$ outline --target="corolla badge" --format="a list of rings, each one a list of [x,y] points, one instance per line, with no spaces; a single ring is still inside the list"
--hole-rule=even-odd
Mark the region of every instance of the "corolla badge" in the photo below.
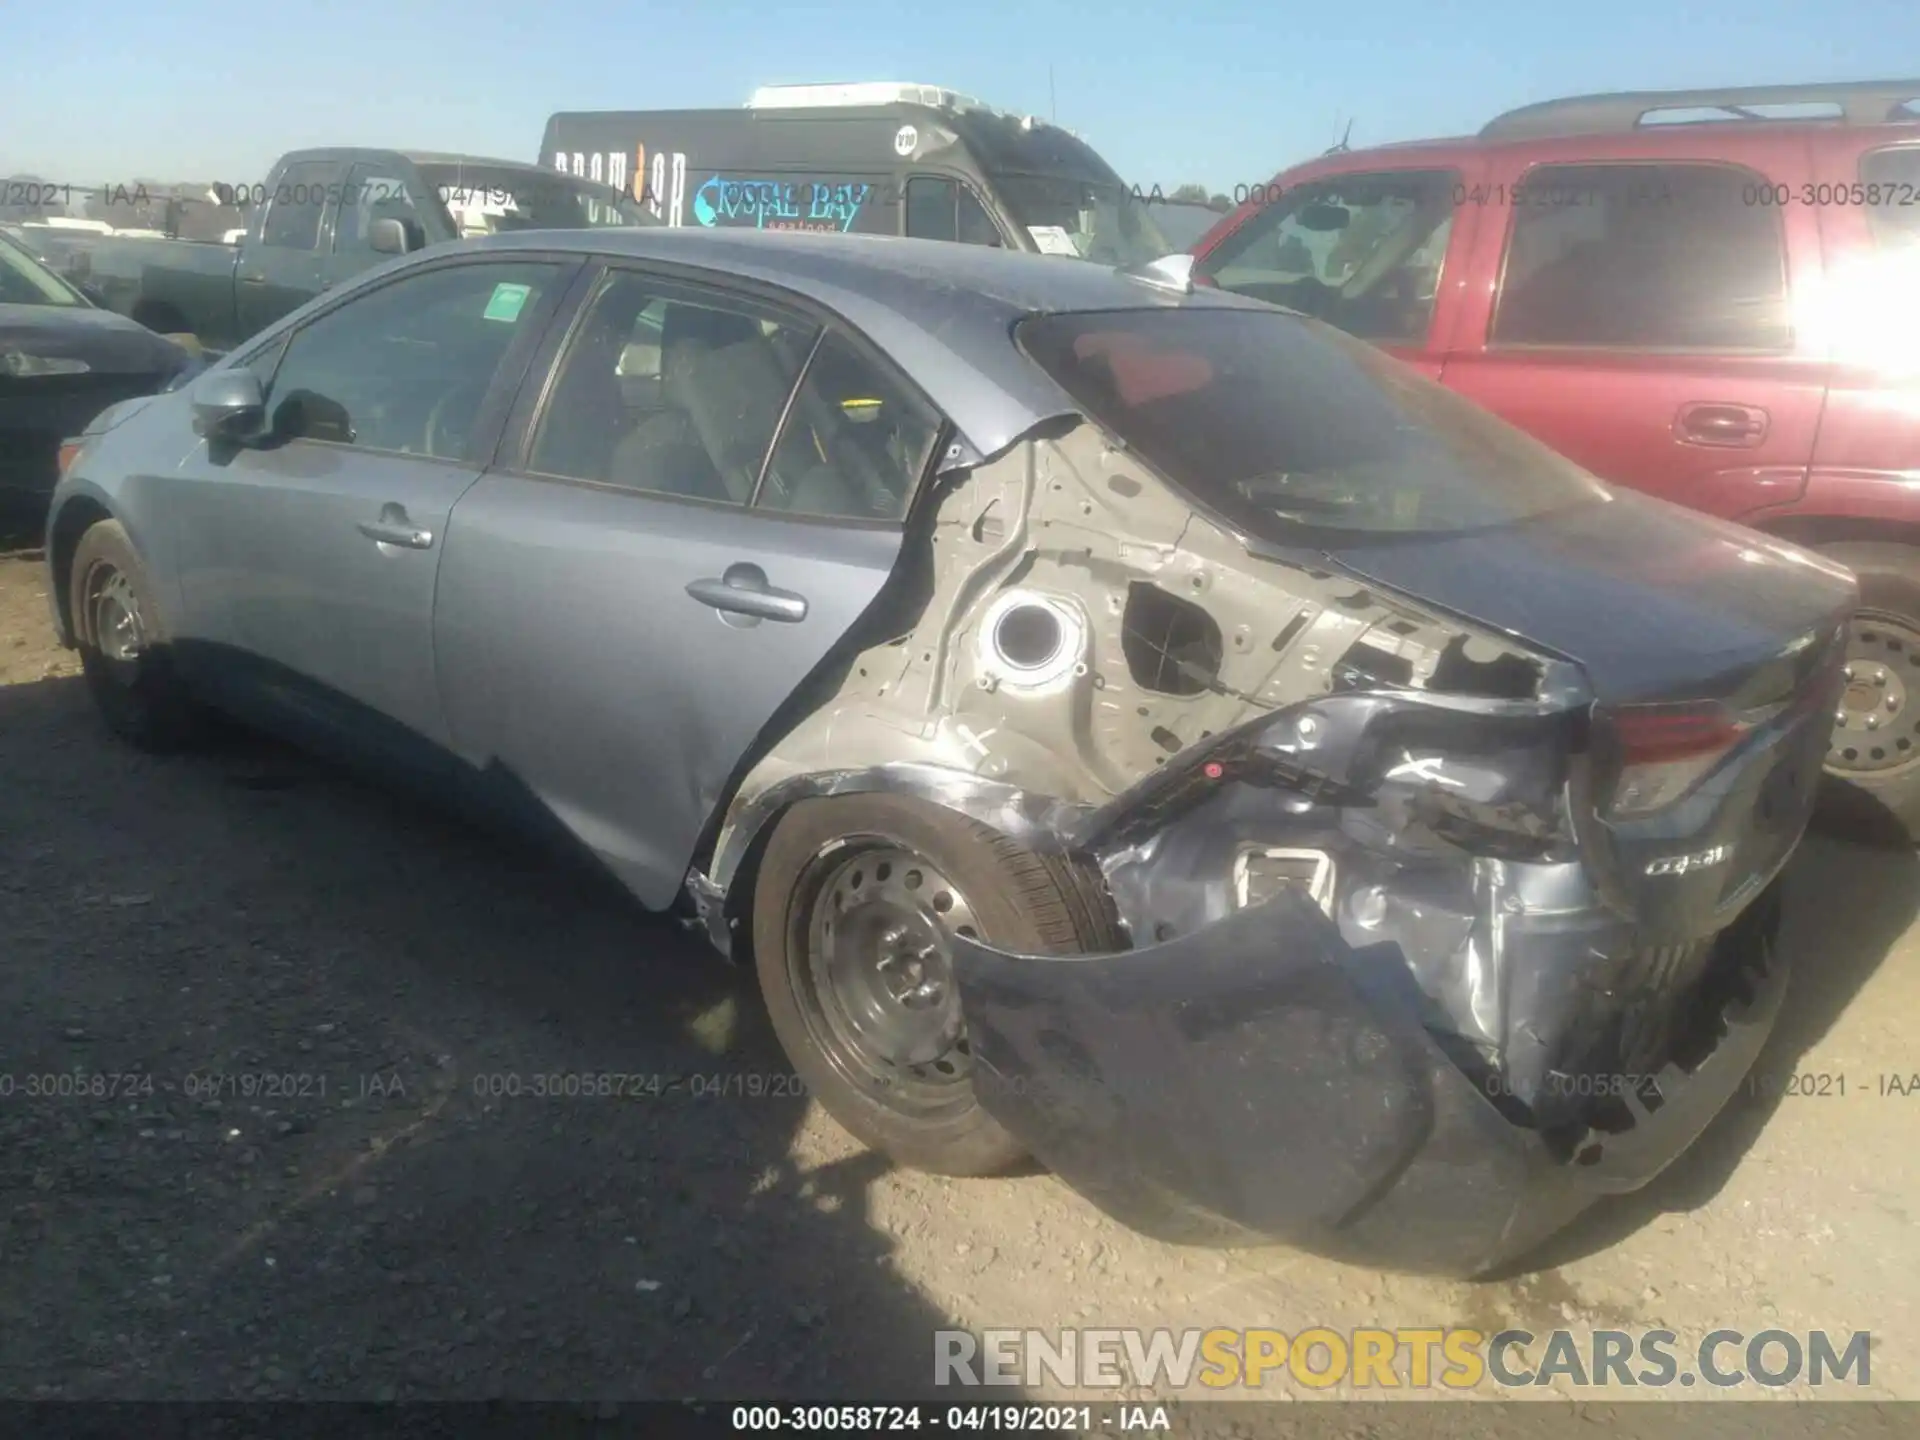
[[[1722,863],[1732,855],[1733,846],[1724,844],[1703,851],[1666,857],[1651,862],[1644,872],[1649,876],[1678,875],[1706,869]]]

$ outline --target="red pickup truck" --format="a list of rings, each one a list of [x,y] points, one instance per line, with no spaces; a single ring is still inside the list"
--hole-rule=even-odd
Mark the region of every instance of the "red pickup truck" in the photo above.
[[[1603,479],[1767,531],[1829,554],[1858,574],[1864,603],[1850,641],[1849,688],[1836,717],[1827,770],[1872,794],[1920,838],[1920,80],[1585,96],[1537,104],[1501,115],[1471,137],[1329,152],[1262,185],[1195,245],[1195,279],[1297,309],[1378,344],[1558,449]]]

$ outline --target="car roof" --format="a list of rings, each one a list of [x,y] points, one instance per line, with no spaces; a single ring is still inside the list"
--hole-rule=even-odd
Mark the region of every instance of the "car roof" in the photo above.
[[[1011,344],[1012,327],[1035,314],[1153,309],[1250,309],[1273,313],[1273,306],[1205,287],[1187,294],[1161,289],[1094,262],[941,241],[886,236],[799,232],[623,227],[557,231],[514,231],[465,243],[475,250],[569,252],[646,261],[779,288],[833,312],[896,360],[958,429],[977,461],[996,454],[1044,421],[1080,412],[1069,396]]]

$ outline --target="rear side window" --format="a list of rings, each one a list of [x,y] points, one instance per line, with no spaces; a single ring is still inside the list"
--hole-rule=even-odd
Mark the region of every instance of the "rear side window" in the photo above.
[[[1496,525],[1605,498],[1604,487],[1569,461],[1371,345],[1289,315],[1256,308],[1195,306],[1181,309],[1067,314],[1029,318],[1017,328],[1018,343],[1092,418],[1162,475],[1240,532],[1283,544],[1313,543],[1316,535],[1447,532]]]
[[[744,506],[749,501],[787,404],[818,335],[816,326],[765,311],[745,298],[681,288],[666,290],[648,275],[616,272],[603,283],[568,346],[533,441],[529,465],[531,471],[664,495]]]
[[[904,517],[915,483],[926,468],[937,433],[937,424],[901,385],[839,334],[828,332],[814,352],[755,501],[758,508],[824,517],[896,521]]]
[[[335,176],[334,166],[323,163],[297,163],[287,167],[274,184],[261,237],[262,244],[279,248],[311,251],[317,247],[319,228],[326,202],[329,183]]]
[[[1536,166],[1517,190],[1502,281],[1490,338],[1493,344],[1696,350],[1781,350],[1791,345],[1783,233],[1778,210],[1751,200],[1765,179],[1746,169],[1705,163]]]
[[[1861,158],[1860,173],[1875,239],[1883,248],[1906,248],[1920,245],[1920,145],[1871,151]]]
[[[1438,170],[1348,175],[1301,185],[1251,216],[1202,260],[1198,270],[1221,288],[1307,313],[1362,339],[1418,344],[1428,335],[1456,206],[1459,172]]]

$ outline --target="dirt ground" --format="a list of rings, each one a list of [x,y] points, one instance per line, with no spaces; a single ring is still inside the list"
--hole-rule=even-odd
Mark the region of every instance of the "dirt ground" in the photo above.
[[[73,1398],[873,1397],[925,1392],[939,1326],[1521,1326],[1873,1332],[1870,1399],[1920,1399],[1920,1094],[1881,1095],[1879,1076],[1920,1072],[1916,858],[1814,836],[1796,859],[1788,899],[1795,988],[1752,1089],[1651,1189],[1597,1211],[1525,1274],[1474,1285],[1379,1275],[1279,1249],[1230,1253],[1170,1249],[1122,1230],[1048,1176],[959,1183],[891,1170],[794,1094],[750,983],[592,877],[259,741],[165,762],[111,744],[95,721],[72,658],[52,643],[38,553],[17,545],[0,563],[0,1206],[0,1396]],[[490,1094],[554,1074],[624,1076],[625,1097]],[[1847,1094],[1786,1095],[1788,1075],[1844,1076]],[[214,1075],[281,1077],[271,1095],[205,1083]],[[87,1077],[92,1094],[29,1093],[49,1075]],[[1261,1395],[1342,1398],[1270,1380]]]

